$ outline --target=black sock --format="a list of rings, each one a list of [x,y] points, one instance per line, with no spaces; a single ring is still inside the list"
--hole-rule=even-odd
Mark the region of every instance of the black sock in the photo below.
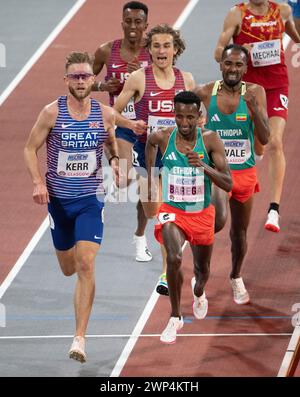
[[[268,212],[268,213],[272,210],[274,210],[278,212],[279,214],[279,204],[277,203],[271,202],[270,205]]]

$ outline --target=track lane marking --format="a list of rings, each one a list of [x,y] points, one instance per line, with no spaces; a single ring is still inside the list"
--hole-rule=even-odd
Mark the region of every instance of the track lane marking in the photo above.
[[[190,334],[177,334],[177,337],[251,337],[290,336],[293,334],[289,333],[220,333]],[[30,336],[1,336],[0,341],[5,340],[42,339],[64,339],[68,338],[73,339],[75,335],[36,335]],[[142,334],[138,333],[136,334],[120,334],[86,335],[86,338],[127,338],[138,339],[141,337],[146,338],[150,338],[154,337],[157,338],[161,336],[161,334]]]
[[[11,284],[29,257],[36,246],[47,229],[49,225],[49,220],[48,215],[46,217],[32,238],[28,244],[7,276],[3,282],[0,286],[0,300],[4,294]]]
[[[0,107],[8,97],[22,80],[50,45],[73,17],[86,1],[87,0],[78,0],[74,5],[63,18],[46,39],[38,49],[26,63],[20,71],[2,93],[0,96]]]

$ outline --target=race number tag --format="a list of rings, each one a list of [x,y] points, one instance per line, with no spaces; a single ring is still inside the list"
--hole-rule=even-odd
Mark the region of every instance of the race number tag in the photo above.
[[[154,116],[150,115],[148,118],[148,126],[147,133],[148,135],[153,132],[157,131],[159,128],[174,127],[175,127],[176,123],[175,124],[175,119],[174,117],[170,118]]]
[[[280,39],[275,39],[277,40],[272,40],[260,42],[252,43],[251,55],[252,65],[256,67],[266,66],[278,64],[281,62],[280,54],[281,50]]]
[[[74,153],[59,151],[57,170],[57,175],[64,177],[88,177],[97,169],[96,153],[95,151]]]
[[[201,174],[195,175],[183,175],[185,174],[178,175],[171,173],[169,174],[168,183],[168,201],[175,202],[180,202],[195,203],[204,202],[204,173],[202,169]],[[191,167],[186,167],[187,171],[191,170]],[[200,171],[200,168],[197,169]]]
[[[175,213],[159,213],[158,218],[159,222],[162,224],[169,222],[173,222],[175,221],[175,217],[176,217]]]
[[[134,102],[134,98],[131,98],[127,105],[124,109],[121,114],[126,118],[131,120],[136,119],[136,116]],[[116,102],[117,96],[115,96],[114,99],[114,103]]]
[[[226,157],[229,164],[242,164],[246,162],[251,156],[251,145],[249,140],[243,139],[237,140],[239,139],[234,139],[236,140],[223,140],[225,151]]]

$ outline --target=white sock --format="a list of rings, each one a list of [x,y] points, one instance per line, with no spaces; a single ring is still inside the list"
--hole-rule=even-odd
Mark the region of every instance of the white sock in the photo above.
[[[145,239],[145,235],[139,236],[138,237],[135,233],[134,238],[136,240],[141,241]]]

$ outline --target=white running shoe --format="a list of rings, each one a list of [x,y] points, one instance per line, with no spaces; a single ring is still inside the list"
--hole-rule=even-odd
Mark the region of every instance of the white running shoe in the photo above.
[[[183,327],[184,323],[183,318],[173,317],[171,317],[169,321],[167,326],[162,333],[160,339],[161,342],[171,344],[176,342],[176,338],[177,332],[178,331]]]
[[[280,230],[279,221],[279,213],[275,210],[270,210],[268,214],[267,222],[265,224],[265,229],[273,232],[277,232],[277,234]]]
[[[248,293],[245,287],[242,277],[234,279],[232,279],[230,281],[232,286],[233,292],[233,298],[235,303],[240,304],[247,304],[250,300],[249,294]]]
[[[134,235],[133,240],[136,246],[136,261],[143,262],[148,262],[152,260],[152,255],[147,246],[146,236],[138,236]]]
[[[82,363],[85,363],[86,361],[85,346],[85,338],[80,336],[76,336],[75,338],[74,336],[73,342],[71,346],[71,348],[69,352],[69,358],[73,359]]]
[[[194,289],[196,282],[195,277],[193,277],[191,281],[192,291],[194,299],[193,306],[193,312],[196,319],[203,319],[206,317],[208,309],[208,301],[206,298],[205,292],[199,297],[197,297],[194,293]]]

